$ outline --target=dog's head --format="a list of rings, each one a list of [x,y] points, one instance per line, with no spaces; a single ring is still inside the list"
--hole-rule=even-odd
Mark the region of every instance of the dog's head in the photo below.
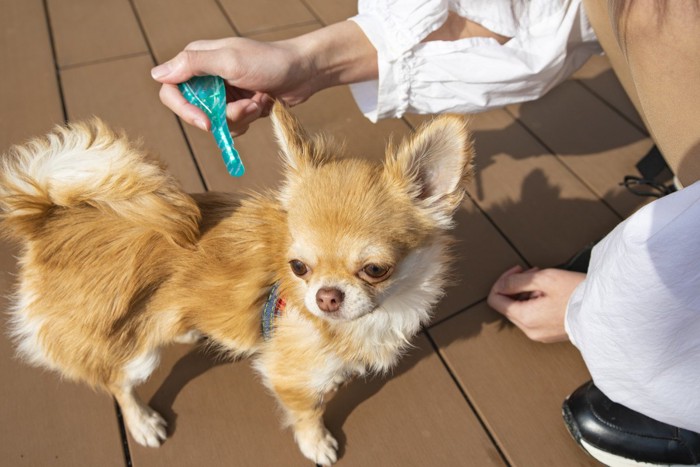
[[[443,249],[430,248],[452,224],[452,217],[464,195],[465,184],[472,171],[473,149],[464,118],[444,115],[423,126],[412,136],[396,147],[389,145],[383,166],[356,159],[335,158],[331,146],[321,137],[310,138],[292,115],[277,103],[271,116],[286,168],[286,181],[280,193],[280,200],[287,214],[290,242],[287,253],[288,275],[292,288],[289,293],[301,300],[312,314],[329,321],[353,320],[372,312],[389,297],[408,287],[420,287],[417,277],[430,273],[431,269],[442,272],[441,263],[445,262]]]

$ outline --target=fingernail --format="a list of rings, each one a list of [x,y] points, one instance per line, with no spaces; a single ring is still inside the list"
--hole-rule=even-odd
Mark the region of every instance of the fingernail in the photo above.
[[[208,131],[206,124],[207,123],[200,119],[195,119],[194,122],[196,126],[205,131]]]
[[[154,67],[151,71],[152,78],[157,80],[162,78],[168,75],[172,70],[170,63],[165,63]]]
[[[246,114],[250,114],[256,112],[259,108],[258,104],[256,102],[252,102],[248,104],[244,110],[244,111]]]

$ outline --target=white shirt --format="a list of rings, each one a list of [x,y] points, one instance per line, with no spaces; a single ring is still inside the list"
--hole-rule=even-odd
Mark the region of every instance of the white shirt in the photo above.
[[[362,112],[373,122],[384,118],[399,117],[405,113],[473,113],[514,103],[537,99],[576,70],[593,54],[601,51],[579,0],[359,0],[358,15],[350,19],[357,23],[377,50],[379,75],[377,80],[351,85],[351,91]],[[453,41],[420,42],[445,22],[449,10],[478,23],[495,33],[512,38],[502,46],[493,38],[477,37]]]
[[[700,433],[700,181],[680,191],[655,201],[641,209],[617,227],[593,249],[587,279],[577,287],[569,301],[566,320],[567,333],[582,354],[597,386],[612,400],[657,420]]]

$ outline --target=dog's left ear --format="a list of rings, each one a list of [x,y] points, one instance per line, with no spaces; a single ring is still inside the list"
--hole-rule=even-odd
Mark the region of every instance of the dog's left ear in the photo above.
[[[402,142],[396,150],[388,149],[385,172],[393,181],[405,185],[409,192],[420,205],[428,210],[433,219],[442,227],[446,228],[452,226],[452,216],[462,201],[466,185],[473,173],[474,150],[466,118],[454,115],[438,117],[420,127],[413,135]]]
[[[274,132],[278,142],[285,165],[290,169],[296,172],[302,172],[305,168],[317,165],[321,161],[322,156],[317,149],[317,144],[306,132],[296,117],[291,114],[282,102],[276,101],[273,106],[271,113],[271,118]]]

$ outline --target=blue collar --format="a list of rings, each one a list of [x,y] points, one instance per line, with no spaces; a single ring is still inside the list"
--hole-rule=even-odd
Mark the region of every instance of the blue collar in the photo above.
[[[269,340],[272,336],[272,333],[274,329],[274,320],[281,315],[285,309],[286,303],[284,299],[279,297],[279,283],[275,283],[272,287],[263,308],[262,319],[262,334],[265,341]]]

